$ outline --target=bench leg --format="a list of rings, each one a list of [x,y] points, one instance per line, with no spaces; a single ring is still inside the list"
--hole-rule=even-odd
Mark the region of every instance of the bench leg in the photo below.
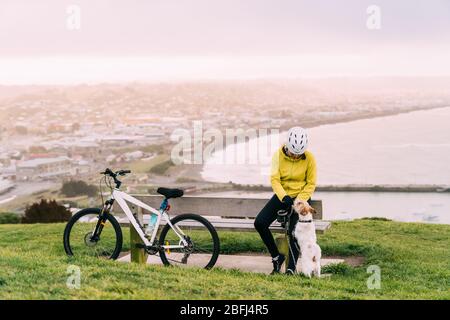
[[[147,260],[147,254],[143,248],[139,248],[135,245],[139,244],[143,244],[143,243],[133,226],[130,226],[130,247],[131,259],[130,257],[131,262],[135,262],[141,264],[145,264]]]
[[[130,261],[133,262],[141,264],[146,264],[148,255],[144,249],[142,248],[137,247],[137,245],[144,245],[139,235],[131,223],[130,224]],[[142,224],[142,213],[139,209],[137,214],[138,218]]]
[[[275,239],[276,244],[278,249],[280,253],[284,255],[286,258],[284,265],[284,269],[286,272],[289,261],[289,241],[286,235],[284,234],[282,235],[277,235]]]

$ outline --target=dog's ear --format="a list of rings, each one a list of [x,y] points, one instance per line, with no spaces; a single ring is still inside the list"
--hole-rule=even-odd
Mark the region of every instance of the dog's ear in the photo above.
[[[299,214],[300,214],[301,210],[301,202],[296,199],[294,202],[294,203],[293,207],[295,212]]]
[[[311,207],[310,211],[312,214],[316,214],[317,213],[315,209],[312,207]]]

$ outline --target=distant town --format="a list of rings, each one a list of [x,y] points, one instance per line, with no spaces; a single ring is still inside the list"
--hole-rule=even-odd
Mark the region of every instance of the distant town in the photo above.
[[[391,79],[363,80],[328,79],[324,80],[211,81],[187,83],[123,84],[80,85],[76,86],[0,86],[0,208],[16,197],[54,188],[63,181],[69,179],[96,181],[100,171],[107,167],[118,168],[133,167],[137,174],[131,184],[149,184],[166,170],[150,172],[150,167],[170,161],[170,148],[176,143],[169,138],[176,128],[192,129],[192,121],[202,120],[204,128],[216,128],[222,130],[229,128],[278,128],[282,130],[300,122],[306,127],[415,110],[441,107],[450,105],[450,94],[441,78],[423,83]],[[189,175],[189,171],[175,170],[171,181],[192,181],[200,178]],[[377,81],[384,83],[383,90],[378,90]]]

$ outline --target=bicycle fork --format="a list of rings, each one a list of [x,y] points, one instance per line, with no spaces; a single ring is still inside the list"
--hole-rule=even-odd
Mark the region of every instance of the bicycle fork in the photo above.
[[[91,241],[98,241],[100,240],[100,236],[102,232],[104,226],[105,226],[107,218],[106,217],[106,213],[108,213],[113,203],[113,199],[111,199],[106,201],[98,217],[98,220],[91,236]]]

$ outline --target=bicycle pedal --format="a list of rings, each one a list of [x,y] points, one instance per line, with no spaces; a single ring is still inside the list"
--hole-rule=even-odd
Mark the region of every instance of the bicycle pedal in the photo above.
[[[170,254],[170,248],[168,248],[164,251],[168,254]],[[166,241],[165,245],[169,246],[170,244],[170,242],[168,241]]]

